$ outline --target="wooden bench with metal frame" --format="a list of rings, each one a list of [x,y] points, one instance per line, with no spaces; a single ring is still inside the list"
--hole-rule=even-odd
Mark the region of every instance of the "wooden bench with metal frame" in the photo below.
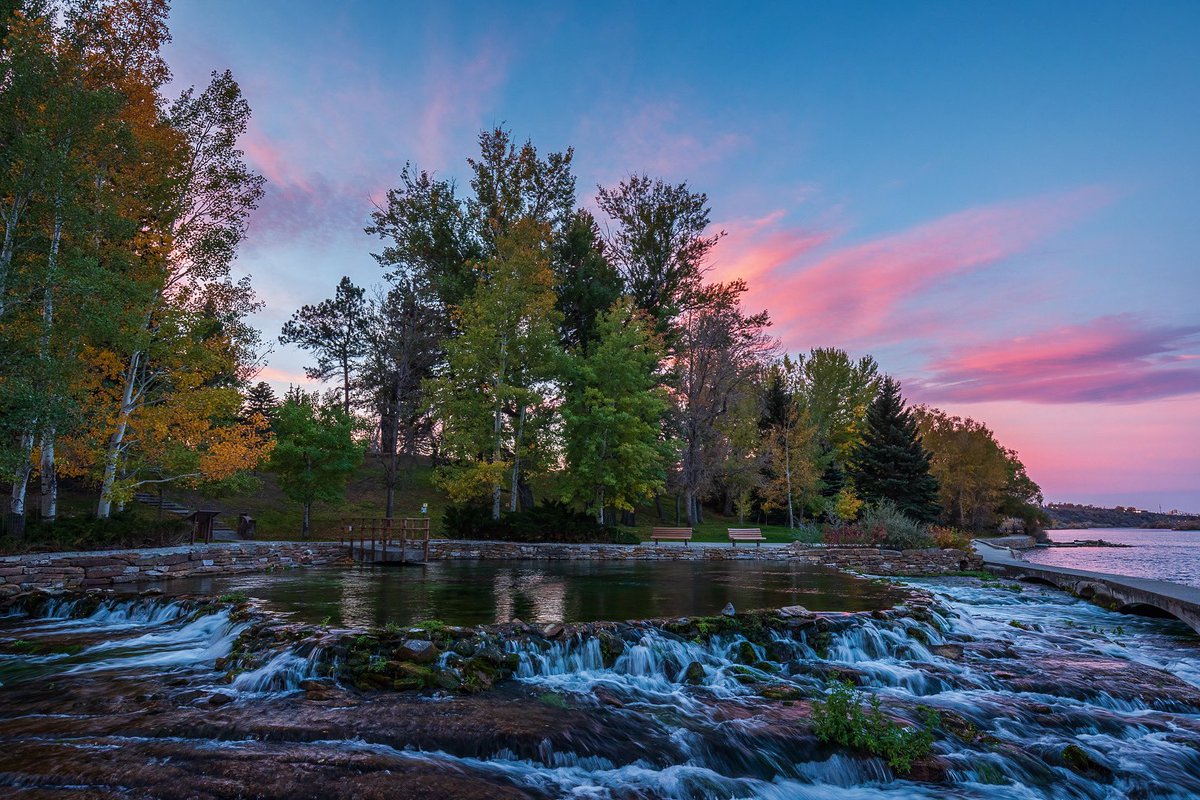
[[[767,540],[766,539],[759,528],[729,528],[727,531],[732,546],[736,547],[738,542],[755,542],[756,546]]]
[[[651,540],[656,543],[662,541],[681,541],[686,545],[691,541],[693,534],[693,528],[664,527],[664,528],[652,528]]]

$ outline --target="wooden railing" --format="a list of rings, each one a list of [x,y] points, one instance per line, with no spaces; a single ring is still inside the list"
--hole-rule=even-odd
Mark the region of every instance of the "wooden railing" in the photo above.
[[[429,518],[356,518],[343,520],[338,541],[348,546],[351,557],[354,557],[356,544],[360,558],[370,554],[370,560],[387,562],[389,558],[389,546],[398,547],[400,564],[407,561],[407,545],[416,544],[422,546],[422,560],[428,560],[430,532]],[[375,556],[378,547],[379,559]]]

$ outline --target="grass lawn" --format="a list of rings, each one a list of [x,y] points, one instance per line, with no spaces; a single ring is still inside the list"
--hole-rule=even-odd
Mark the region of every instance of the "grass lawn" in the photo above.
[[[192,490],[167,487],[163,497],[191,509],[202,508],[220,510],[219,523],[234,528],[239,514],[248,513],[256,519],[258,538],[266,540],[292,540],[300,538],[302,511],[300,505],[286,497],[272,474],[258,474],[260,484],[254,491],[230,496],[208,496]],[[312,539],[337,538],[342,520],[355,517],[376,518],[384,516],[385,499],[383,463],[370,456],[348,482],[344,501],[337,504],[316,504],[312,513]],[[420,516],[421,504],[427,504],[433,535],[442,535],[442,516],[449,502],[444,493],[433,485],[433,469],[420,463],[402,470],[396,488],[395,517]],[[791,532],[782,526],[761,526],[706,511],[705,521],[694,530],[694,542],[728,542],[726,530],[731,527],[760,527],[768,542],[815,541],[819,539],[810,528]],[[94,511],[95,498],[92,492],[65,487],[60,501],[64,514],[81,516]],[[654,505],[637,509],[638,525],[630,529],[646,541],[654,526],[675,526],[673,517],[665,521],[657,520]],[[533,487],[538,500],[556,496],[552,478]],[[674,502],[664,499],[663,511],[674,512]],[[154,514],[153,507],[134,504],[138,511]]]

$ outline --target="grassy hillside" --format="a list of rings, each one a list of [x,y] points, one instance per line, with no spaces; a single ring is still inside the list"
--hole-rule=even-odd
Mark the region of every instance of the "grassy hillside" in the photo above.
[[[196,492],[169,490],[164,493],[166,497],[190,508],[209,508],[223,511],[222,521],[232,527],[240,513],[248,513],[256,519],[259,539],[298,539],[301,527],[301,507],[284,496],[272,474],[259,474],[260,488],[250,493],[224,497],[209,497]],[[336,538],[341,520],[350,517],[382,517],[385,505],[384,472],[382,464],[369,458],[349,482],[344,503],[336,505],[318,505],[313,508],[313,538]],[[395,516],[418,516],[423,503],[427,503],[433,535],[442,535],[442,515],[449,502],[444,493],[433,485],[433,470],[427,465],[412,465],[403,472],[397,486]],[[710,513],[695,532],[695,541],[728,542],[726,528],[740,526],[738,519]],[[661,523],[655,517],[654,507],[639,509],[637,516],[638,525],[630,530],[647,540],[655,525],[674,525],[674,518]],[[790,532],[782,526],[763,526],[763,532],[770,542],[793,542],[801,532]],[[553,484],[535,486],[535,497],[539,500],[553,495]],[[673,511],[673,503],[664,500],[664,511]]]

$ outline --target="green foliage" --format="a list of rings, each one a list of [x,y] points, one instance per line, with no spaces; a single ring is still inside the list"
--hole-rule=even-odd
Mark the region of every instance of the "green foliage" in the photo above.
[[[368,328],[372,312],[371,304],[366,299],[364,289],[353,284],[349,277],[343,277],[337,286],[334,298],[324,300],[317,304],[302,306],[283,327],[279,340],[283,344],[293,343],[316,355],[316,366],[304,368],[308,378],[324,381],[337,376],[341,383],[343,410],[349,415],[352,397],[352,381],[360,360],[366,356],[369,350]]]
[[[280,408],[276,422],[277,442],[269,463],[269,469],[277,475],[281,488],[289,498],[304,506],[302,535],[309,536],[311,506],[317,502],[337,502],[343,498],[347,479],[362,463],[364,446],[354,440],[355,423],[339,404],[319,402],[314,396],[290,396]]]
[[[442,425],[444,453],[455,461],[439,474],[439,482],[455,502],[468,502],[492,498],[492,519],[499,519],[501,487],[510,475],[515,489],[521,470],[545,466],[538,461],[549,457],[548,437],[550,416],[547,382],[554,377],[559,357],[553,278],[545,251],[545,229],[530,222],[521,222],[495,240],[496,255],[480,265],[482,276],[473,293],[454,314],[461,334],[446,343],[448,367],[445,376],[428,382],[426,386]]]
[[[906,407],[901,396],[899,383],[890,377],[886,377],[868,411],[862,439],[853,450],[849,472],[857,492],[867,501],[891,500],[904,515],[925,523],[936,521],[941,511],[937,503],[938,481],[930,474],[930,455],[921,444],[916,419]]]
[[[106,518],[98,518],[92,515],[60,518],[53,523],[39,521],[28,525],[21,541],[0,537],[0,552],[17,552],[47,550],[53,551],[171,545],[181,542],[190,529],[189,523],[173,515],[166,515],[160,520],[143,509],[129,509]]]
[[[564,500],[588,503],[602,524],[606,506],[629,512],[665,487],[667,465],[674,455],[674,447],[662,437],[664,418],[669,406],[665,390],[655,384],[661,349],[629,302],[622,302],[598,319],[595,329],[596,340],[589,352],[575,353],[566,360],[568,389],[561,409],[567,468],[561,486]]]
[[[865,507],[858,525],[869,531],[878,531],[876,538],[881,545],[895,549],[903,549],[926,548],[934,545],[928,526],[916,521],[901,511],[897,505],[889,500],[880,500]]]
[[[600,524],[593,516],[575,510],[562,502],[546,501],[529,510],[503,513],[500,520],[492,519],[489,508],[479,505],[462,504],[448,506],[442,521],[444,533],[454,538],[510,541],[541,542],[587,542],[638,543],[637,537]]]
[[[832,685],[825,701],[813,702],[813,717],[815,734],[823,741],[863,750],[884,758],[892,768],[902,773],[910,772],[913,762],[929,755],[934,739],[933,731],[940,723],[940,717],[935,710],[922,706],[917,708],[922,721],[920,726],[903,726],[895,722],[883,712],[879,698],[872,696],[864,709],[862,694],[849,682],[837,682]]]

